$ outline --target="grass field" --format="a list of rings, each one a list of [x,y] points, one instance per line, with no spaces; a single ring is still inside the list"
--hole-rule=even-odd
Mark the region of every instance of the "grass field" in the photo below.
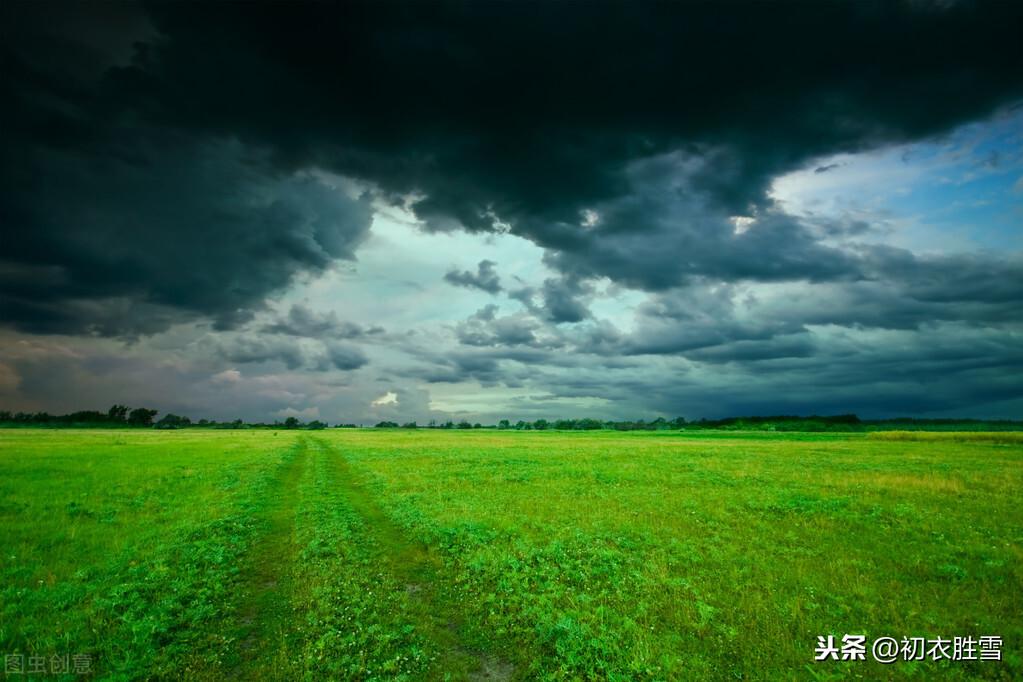
[[[799,434],[336,430],[322,431],[0,431],[0,655],[86,655],[92,676],[104,679],[886,679],[1020,679],[1023,675],[1023,445],[1018,438],[918,437]],[[813,662],[818,634],[876,636],[1002,636],[1002,661]]]

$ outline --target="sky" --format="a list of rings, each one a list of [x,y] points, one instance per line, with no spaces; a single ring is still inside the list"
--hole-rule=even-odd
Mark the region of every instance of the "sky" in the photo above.
[[[349,423],[585,417],[614,419],[856,413],[862,416],[1023,418],[1023,55],[1018,40],[1023,4],[1007,2],[650,3],[646,2],[170,3],[54,3],[11,0],[0,5],[0,409],[60,413],[121,403],[203,418],[269,421],[291,417]]]

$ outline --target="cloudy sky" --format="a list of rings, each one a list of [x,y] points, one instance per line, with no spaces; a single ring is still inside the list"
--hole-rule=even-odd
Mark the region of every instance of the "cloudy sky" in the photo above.
[[[0,2],[0,232],[0,408],[60,412],[125,403],[201,417],[271,420],[291,415],[339,421],[580,417],[617,418],[855,412],[863,416],[1023,416],[1023,2],[600,3],[214,4]]]

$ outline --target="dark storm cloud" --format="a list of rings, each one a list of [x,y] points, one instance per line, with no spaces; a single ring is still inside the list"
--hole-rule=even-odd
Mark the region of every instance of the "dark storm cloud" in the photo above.
[[[304,343],[293,337],[274,335],[241,334],[220,342],[217,347],[220,355],[225,359],[234,363],[281,363],[289,370],[304,368],[317,371],[340,370],[355,370],[368,364],[368,359],[365,354],[358,346],[334,340]]]
[[[749,223],[744,231],[734,216],[692,190],[693,182],[707,161],[676,152],[635,162],[625,172],[629,195],[593,205],[597,220],[591,227],[579,231],[572,248],[547,252],[547,263],[572,278],[608,277],[621,284],[653,292],[685,285],[696,279],[709,277],[725,281],[748,280],[765,282],[803,279],[815,282],[856,279],[863,276],[863,264],[856,254],[821,243],[813,231],[796,219],[775,208],[765,208],[745,218]]]
[[[677,355],[691,360],[715,363],[784,357],[826,357],[821,341],[810,333],[812,327],[829,326],[859,330],[904,330],[924,333],[938,323],[957,323],[962,330],[982,330],[998,338],[1011,339],[1021,322],[1019,292],[1023,290],[1023,266],[1018,257],[969,254],[924,257],[889,247],[864,247],[861,264],[864,273],[861,279],[820,284],[813,288],[797,288],[760,300],[741,286],[700,281],[654,295],[636,309],[636,329],[625,335],[612,328],[575,338],[575,351],[607,355]],[[865,367],[863,378],[871,374]]]
[[[198,133],[146,119],[145,113],[124,109],[123,91],[110,70],[75,68],[80,52],[59,50],[74,43],[79,7],[65,17],[58,7],[53,30],[69,32],[35,46],[6,24],[33,9],[27,4],[4,5],[4,77],[0,98],[4,111],[4,143],[0,158],[0,211],[4,246],[0,268],[0,317],[9,325],[32,332],[134,336],[160,331],[176,321],[207,317],[221,330],[248,321],[269,295],[283,290],[300,274],[322,272],[339,259],[350,259],[368,231],[371,215],[368,197],[350,198],[328,176],[303,170],[283,171],[268,155],[273,152],[239,142],[232,134]],[[141,46],[135,58],[145,61]]]
[[[208,141],[142,135],[128,158],[117,157],[119,142],[111,138],[83,149],[22,149],[17,170],[7,169],[2,207],[5,229],[4,260],[11,265],[3,269],[4,294],[0,314],[8,323],[29,331],[119,335],[158,332],[174,319],[207,315],[220,328],[230,328],[249,319],[269,294],[283,290],[301,272],[323,272],[338,259],[354,259],[354,250],[367,234],[371,215],[368,199],[351,199],[320,178],[305,173],[279,174],[262,158],[230,140]],[[83,301],[95,308],[87,315],[81,313]]]
[[[497,218],[515,227],[520,220],[573,221],[589,203],[618,195],[625,161],[681,147],[715,152],[693,183],[736,214],[762,202],[769,178],[817,156],[934,134],[1021,95],[1021,57],[1014,40],[1023,10],[1015,3],[968,3],[940,10],[897,3],[824,3],[752,4],[741,9],[709,3],[599,3],[582,8],[565,2],[522,6],[512,3],[381,3],[291,6],[252,4],[211,9],[178,4],[160,5],[151,19],[164,38],[143,61],[115,75],[127,105],[194,130],[233,132],[246,139],[273,144],[283,164],[323,161],[341,171],[374,178],[397,195],[422,190],[419,212],[426,218],[455,219],[471,230],[490,230]],[[557,242],[555,234],[535,237]]]
[[[919,330],[938,322],[959,322],[973,328],[1008,329],[1022,321],[1020,293],[1023,289],[1023,262],[1018,255],[964,254],[918,256],[907,251],[890,247],[873,246],[862,248],[863,278],[854,282],[820,285],[813,290],[795,291],[763,308],[759,314],[778,323],[787,320],[786,331],[790,331],[794,325],[833,325],[858,328]]]
[[[805,332],[781,336],[773,336],[764,340],[739,340],[697,349],[685,354],[686,359],[709,363],[754,362],[784,358],[805,358],[817,355],[817,343],[811,334]]]
[[[659,356],[656,363],[619,371],[609,366],[596,371],[561,372],[549,367],[536,368],[531,386],[563,398],[597,398],[610,402],[609,414],[685,416],[689,418],[733,416],[743,414],[821,414],[851,411],[867,416],[918,415],[922,413],[996,414],[1015,417],[1023,400],[1023,386],[1017,378],[1023,369],[1023,356],[1016,335],[997,330],[964,328],[961,324],[935,324],[924,334],[900,330],[880,332],[866,336],[842,332],[817,340],[798,335],[704,349],[681,356]],[[541,408],[541,417],[552,414],[551,408]],[[814,346],[801,347],[801,338]],[[560,414],[579,414],[570,410]]]
[[[592,293],[592,289],[577,278],[571,277],[545,280],[542,292],[545,310],[549,319],[556,323],[569,323],[581,321],[589,317],[590,313],[588,309],[579,299]]]
[[[239,363],[258,363],[276,361],[283,363],[288,369],[296,369],[306,364],[308,358],[301,345],[295,341],[286,339],[277,339],[254,336],[240,336],[222,344],[220,348],[221,355],[229,361]]]
[[[427,349],[418,349],[412,353],[422,364],[404,371],[403,375],[416,377],[430,383],[459,383],[474,380],[486,388],[500,384],[511,387],[522,386],[535,375],[532,367],[548,364],[558,364],[561,360],[547,350],[527,347],[477,348],[470,347],[442,353]]]
[[[355,370],[368,364],[368,359],[363,351],[356,346],[331,341],[326,344],[327,356],[333,368],[341,370]]]
[[[830,280],[860,274],[848,255],[821,245],[794,221],[773,209],[765,192],[772,178],[818,157],[936,134],[1023,96],[1023,55],[1016,46],[1023,5],[1003,1],[935,7],[898,3],[753,3],[741,9],[710,3],[598,3],[489,3],[154,4],[142,13],[138,7],[104,6],[109,22],[63,6],[5,3],[2,105],[6,115],[0,205],[8,264],[56,272],[60,284],[45,287],[29,277],[4,279],[3,319],[26,330],[108,334],[152,332],[176,314],[209,316],[223,328],[236,325],[300,273],[322,271],[334,259],[352,257],[368,226],[368,207],[335,191],[307,169],[320,168],[373,182],[395,203],[408,202],[431,229],[511,230],[551,250],[550,262],[571,277],[607,276],[631,286],[664,291],[691,277]],[[157,307],[159,316],[101,314],[93,324],[73,308],[80,302],[116,299]],[[637,162],[666,157],[685,162],[681,175],[636,176]],[[550,314],[567,322],[584,318],[583,310],[552,292]],[[733,215],[757,217],[757,227],[736,235],[727,220]],[[601,218],[589,228],[584,217],[593,209]]]
[[[814,402],[833,410],[842,405],[864,414],[901,415],[965,410],[1023,398],[1023,385],[1017,379],[1023,368],[1023,355],[1014,334],[990,330],[972,330],[953,325],[934,325],[925,335],[896,332],[874,338],[875,343],[867,344],[851,339],[834,339],[823,356],[827,361],[806,362],[796,359],[778,368],[783,378],[764,377],[765,384],[775,382],[791,388],[767,399],[753,391],[742,397],[735,395],[729,398],[748,410],[761,410],[772,401],[804,410]]]
[[[875,280],[890,279],[903,288],[907,297],[927,303],[936,303],[1019,304],[1023,289],[1023,258],[1018,254],[997,255],[969,253],[933,256],[918,256],[906,250],[883,246],[869,247],[868,253]]]
[[[39,290],[39,280],[24,276],[32,270],[18,267],[19,275],[16,279],[0,275],[0,283],[9,285],[0,301],[0,319],[27,332],[39,334],[80,333],[94,335],[136,338],[140,335],[153,334],[164,330],[176,323],[188,320],[190,315],[173,307],[148,303],[126,296],[116,296],[68,299],[43,297],[34,299],[34,292]],[[233,318],[221,316],[222,322]]]
[[[509,292],[509,297],[520,302],[532,315],[555,324],[579,322],[590,317],[590,312],[584,300],[590,298],[593,293],[593,287],[580,276],[570,274],[559,278],[547,278],[539,289],[527,286]],[[540,298],[540,304],[535,300]]]
[[[497,316],[498,307],[492,304],[482,308],[455,327],[457,340],[463,345],[480,347],[493,346],[518,346],[549,347],[559,344],[548,335],[542,341],[536,334],[544,328],[542,322],[525,312],[504,316]]]
[[[632,334],[621,338],[616,351],[630,355],[667,354],[711,358],[717,361],[726,360],[729,352],[740,350],[748,354],[752,342],[773,342],[776,337],[797,334],[804,330],[801,321],[767,316],[752,318],[742,318],[736,315],[732,290],[728,287],[695,287],[688,290],[659,296],[640,307],[638,311],[637,329]],[[707,348],[716,348],[713,353],[692,353]]]
[[[853,238],[862,237],[872,234],[886,234],[893,230],[884,218],[876,218],[869,222],[860,219],[838,218],[824,218],[815,216],[811,218],[804,218],[803,223],[812,230],[816,230],[823,237],[849,240]]]
[[[477,272],[451,270],[445,274],[444,280],[453,285],[468,288],[475,288],[493,294],[497,294],[502,290],[499,277],[495,270],[495,262],[484,259],[477,264]]]
[[[285,316],[281,316],[273,322],[262,327],[262,331],[266,333],[287,335],[299,337],[345,339],[356,339],[385,332],[380,326],[364,327],[354,323],[340,320],[335,311],[317,312],[302,304],[293,304]]]

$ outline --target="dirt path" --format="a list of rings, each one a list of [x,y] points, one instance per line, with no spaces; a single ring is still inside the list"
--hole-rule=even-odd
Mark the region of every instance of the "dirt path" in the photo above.
[[[512,679],[515,668],[501,658],[468,646],[460,636],[463,618],[444,589],[447,584],[442,557],[426,545],[411,540],[386,515],[338,449],[326,439],[303,435],[286,457],[266,491],[266,502],[259,517],[264,527],[240,568],[232,654],[224,663],[230,679],[292,680],[313,673],[304,657],[324,626],[311,626],[310,604],[316,604],[315,592],[352,569],[351,556],[345,556],[346,547],[357,551],[363,576],[377,588],[387,586],[397,597],[402,609],[392,614],[414,628],[434,657],[424,679],[502,681]],[[303,560],[303,550],[318,538],[340,544],[315,565]],[[346,508],[358,518],[355,528],[336,532],[326,519],[338,508]],[[352,602],[342,601],[337,608],[342,609]],[[363,593],[352,593],[357,601]]]
[[[469,647],[462,640],[459,633],[464,618],[444,592],[445,581],[442,557],[427,545],[412,540],[388,518],[338,449],[327,442],[317,439],[320,452],[329,458],[332,482],[363,521],[375,541],[377,566],[395,579],[395,583],[404,587],[408,595],[409,615],[419,632],[433,643],[438,654],[431,671],[431,679],[510,680],[514,673],[514,666],[498,657]]]
[[[288,643],[294,637],[292,611],[290,597],[295,579],[294,568],[298,559],[299,548],[296,539],[296,509],[299,498],[298,485],[308,464],[309,447],[303,438],[297,443],[278,473],[275,482],[267,488],[267,503],[262,516],[265,530],[249,553],[241,570],[239,590],[240,603],[236,618],[239,628],[236,641],[236,651],[239,661],[230,676],[239,679],[286,679],[288,670],[294,665],[292,648]]]

